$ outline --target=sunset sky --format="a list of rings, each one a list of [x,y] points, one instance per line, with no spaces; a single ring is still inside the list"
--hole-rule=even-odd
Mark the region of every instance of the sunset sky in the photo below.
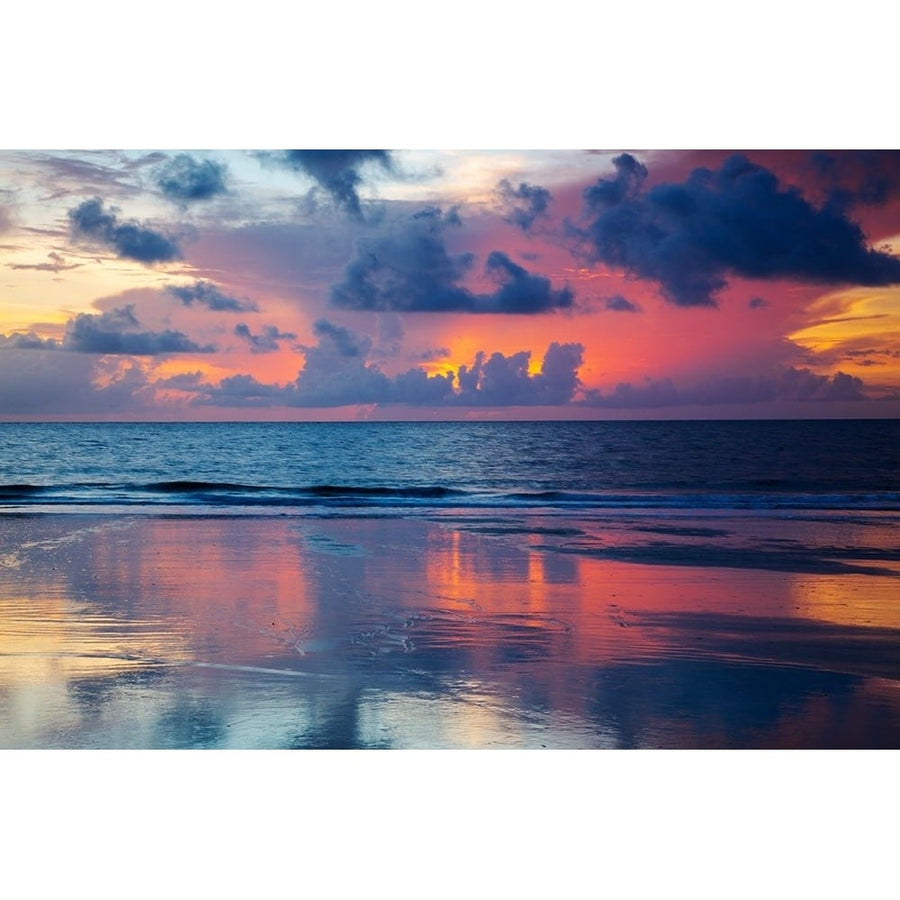
[[[169,150],[0,152],[0,419],[317,419],[846,417],[896,416],[900,411],[900,152],[849,151],[479,150]]]

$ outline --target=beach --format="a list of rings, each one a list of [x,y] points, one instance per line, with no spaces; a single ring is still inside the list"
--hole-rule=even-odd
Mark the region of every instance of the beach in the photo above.
[[[10,512],[0,516],[0,740],[2,748],[868,748],[900,746],[900,615],[896,601],[900,556],[896,514],[886,512],[647,510],[459,509],[444,507],[410,515],[379,508],[316,515],[258,514],[181,510]]]

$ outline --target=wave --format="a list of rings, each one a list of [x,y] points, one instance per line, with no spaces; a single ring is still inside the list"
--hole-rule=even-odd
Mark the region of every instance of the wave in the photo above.
[[[20,484],[0,485],[0,512],[41,507],[96,506],[137,507],[240,508],[247,511],[267,507],[307,509],[350,508],[368,509],[436,509],[461,508],[608,510],[696,509],[701,510],[849,510],[900,511],[900,492],[891,491],[727,490],[688,491],[667,489],[626,491],[514,490],[464,488],[433,484],[407,485],[312,484],[298,487],[203,480],[172,480],[134,483],[78,482],[56,485]]]
[[[45,490],[45,486],[40,485],[20,484],[14,484],[10,485],[0,485],[0,502],[16,499],[23,499],[35,496]]]
[[[260,485],[252,485],[224,482],[186,481],[165,481],[133,486],[140,490],[160,493],[205,496],[217,494],[238,495],[246,494],[252,497],[262,494],[268,494],[299,499],[306,498],[339,499],[343,498],[360,499],[396,498],[401,499],[436,499],[464,495],[466,491],[440,486],[422,486],[400,487],[344,485],[315,485],[297,488]]]

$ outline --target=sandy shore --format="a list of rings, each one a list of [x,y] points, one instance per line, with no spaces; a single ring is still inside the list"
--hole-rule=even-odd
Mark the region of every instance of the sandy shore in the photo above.
[[[649,516],[578,520],[532,515],[460,516],[447,513],[431,518],[346,518],[23,515],[0,516],[0,747],[900,747],[900,613],[895,522],[884,520],[733,518],[660,520]]]

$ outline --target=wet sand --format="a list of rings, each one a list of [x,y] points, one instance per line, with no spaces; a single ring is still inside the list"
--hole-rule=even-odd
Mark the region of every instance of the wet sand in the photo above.
[[[656,516],[464,515],[450,511],[428,517],[294,517],[37,514],[0,516],[0,747],[213,748],[477,748],[498,747],[867,748],[900,746],[900,560],[896,522],[891,516]]]

